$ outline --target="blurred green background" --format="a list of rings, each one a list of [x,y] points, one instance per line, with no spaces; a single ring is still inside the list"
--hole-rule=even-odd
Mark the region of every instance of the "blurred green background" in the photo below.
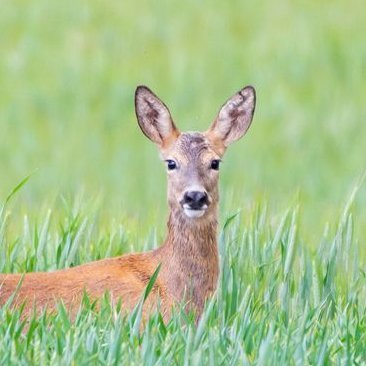
[[[12,203],[13,219],[21,225],[24,214],[37,217],[49,209],[62,214],[64,200],[73,201],[75,197],[90,203],[98,197],[98,213],[102,221],[115,220],[128,223],[139,233],[145,233],[155,226],[162,235],[166,216],[165,167],[159,161],[156,149],[141,133],[135,119],[133,97],[136,85],[144,84],[153,89],[169,107],[181,130],[206,130],[224,100],[249,83],[257,88],[257,108],[252,126],[246,137],[228,150],[221,172],[222,216],[235,212],[266,201],[274,214],[297,202],[301,205],[302,230],[309,243],[317,243],[327,221],[335,222],[354,184],[366,169],[366,130],[365,87],[366,57],[364,1],[321,1],[192,1],[177,2],[165,1],[13,1],[0,1],[0,197],[2,201],[20,180],[31,173],[31,178]],[[366,235],[365,188],[363,184],[354,207],[357,231]]]

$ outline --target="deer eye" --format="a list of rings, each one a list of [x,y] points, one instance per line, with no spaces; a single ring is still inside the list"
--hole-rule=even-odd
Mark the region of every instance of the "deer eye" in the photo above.
[[[175,170],[177,167],[177,165],[175,161],[173,160],[166,160],[168,170]]]
[[[211,165],[211,169],[215,170],[219,170],[220,160],[216,159],[214,160],[212,160]]]

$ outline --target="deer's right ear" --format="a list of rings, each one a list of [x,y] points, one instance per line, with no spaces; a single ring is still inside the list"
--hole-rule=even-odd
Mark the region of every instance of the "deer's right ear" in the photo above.
[[[180,134],[173,121],[172,120],[169,110],[166,106],[150,89],[145,86],[138,86],[135,93],[135,110],[139,126],[144,134],[161,148],[165,148],[175,141]]]

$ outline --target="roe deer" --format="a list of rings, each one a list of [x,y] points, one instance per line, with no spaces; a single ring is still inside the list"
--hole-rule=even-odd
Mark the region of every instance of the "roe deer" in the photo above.
[[[217,240],[218,176],[220,161],[228,145],[242,137],[250,126],[255,108],[255,89],[250,86],[245,87],[229,99],[222,107],[210,128],[205,132],[179,132],[166,105],[151,91],[146,86],[138,86],[135,95],[135,107],[138,123],[143,133],[158,146],[162,159],[166,162],[168,179],[168,202],[170,211],[167,225],[169,229],[164,244],[157,249],[139,254],[128,254],[120,257],[101,260],[67,269],[47,273],[7,274],[0,274],[0,305],[5,303],[16,290],[13,302],[14,306],[25,303],[24,314],[28,314],[34,308],[39,311],[45,308],[53,312],[58,301],[62,301],[72,314],[78,309],[85,290],[92,299],[98,299],[108,290],[113,300],[121,299],[123,308],[130,310],[138,303],[149,280],[160,263],[161,268],[153,288],[143,308],[144,319],[158,302],[165,321],[169,319],[172,306],[176,303],[184,300],[189,308],[199,317],[203,309],[205,301],[215,291],[219,272]]]

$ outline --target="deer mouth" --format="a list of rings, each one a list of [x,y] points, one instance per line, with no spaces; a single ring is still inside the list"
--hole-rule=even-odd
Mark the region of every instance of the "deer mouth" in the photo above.
[[[183,209],[186,216],[190,218],[198,218],[203,216],[206,211],[208,207],[209,206],[205,205],[200,208],[193,208],[191,207],[187,204],[183,204]]]
[[[190,187],[190,189],[185,191],[181,200],[180,203],[186,216],[189,218],[198,218],[204,215],[209,206],[210,202],[211,201],[207,192],[203,187]]]

